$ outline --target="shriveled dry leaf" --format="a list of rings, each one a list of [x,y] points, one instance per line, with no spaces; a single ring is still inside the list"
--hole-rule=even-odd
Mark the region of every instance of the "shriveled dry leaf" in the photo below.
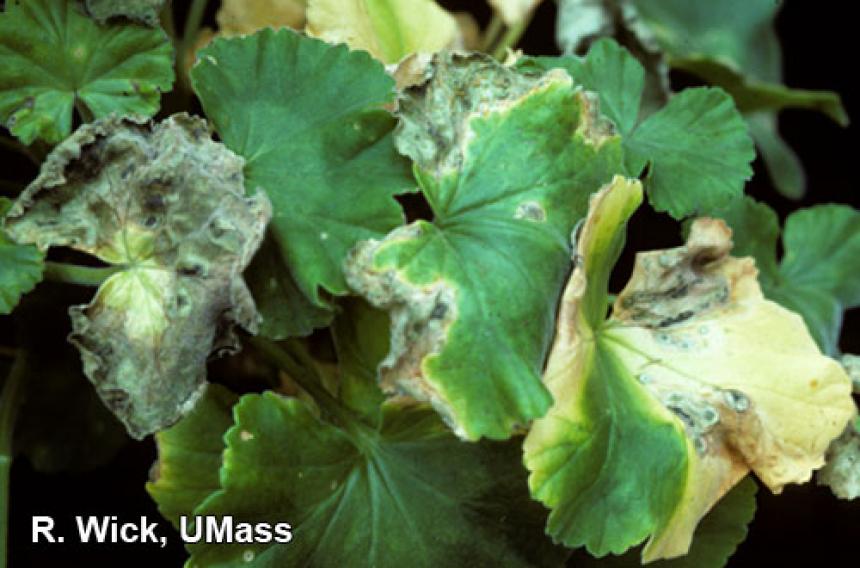
[[[265,195],[245,197],[242,172],[244,161],[211,138],[206,121],[177,114],[159,124],[148,126],[112,118],[85,125],[54,150],[43,165],[40,176],[28,187],[8,213],[6,224],[9,233],[18,243],[34,243],[41,249],[61,245],[94,255],[120,270],[104,281],[90,304],[70,308],[73,330],[70,339],[81,351],[85,372],[109,408],[123,421],[132,436],[139,438],[170,425],[191,410],[205,388],[206,362],[210,354],[234,351],[239,347],[232,329],[236,324],[255,332],[259,316],[241,275],[261,241],[272,210]]]

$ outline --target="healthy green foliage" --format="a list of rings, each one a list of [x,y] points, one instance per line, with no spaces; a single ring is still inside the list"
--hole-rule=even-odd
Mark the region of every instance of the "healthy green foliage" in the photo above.
[[[176,526],[180,516],[189,514],[212,493],[220,488],[219,474],[224,446],[223,436],[232,425],[232,407],[239,398],[223,387],[210,384],[206,393],[190,414],[175,425],[157,434],[156,439],[160,459],[151,474],[152,479],[145,488],[159,506],[159,511]]]
[[[738,254],[754,256],[759,269],[762,288],[768,297],[801,314],[815,339],[824,351],[830,354],[837,354],[843,311],[860,305],[860,284],[856,276],[860,270],[860,212],[845,205],[820,205],[796,211],[787,218],[782,233],[783,257],[777,262],[777,241],[780,231],[777,216],[769,207],[750,198],[742,198],[713,214],[724,219],[734,230],[733,238]]]
[[[565,69],[583,87],[598,94],[602,112],[613,121],[624,142],[626,173],[637,177],[647,168],[646,186],[651,204],[659,211],[665,211],[678,219],[699,212],[706,212],[742,194],[744,182],[752,176],[750,163],[754,157],[754,149],[745,124],[729,96],[720,89],[695,88],[685,90],[673,97],[666,106],[640,121],[639,116],[645,76],[643,67],[628,51],[610,39],[602,39],[594,43],[586,56],[544,57],[527,59],[521,64],[526,68],[532,67]]]
[[[386,407],[380,431],[343,431],[312,416],[304,402],[271,394],[244,396],[234,411],[236,423],[225,435],[227,447],[221,472],[222,488],[194,511],[203,515],[233,515],[236,522],[279,522],[288,518],[294,527],[293,540],[287,544],[240,543],[233,545],[192,544],[191,563],[201,566],[242,566],[252,560],[260,565],[338,567],[360,560],[363,565],[380,567],[489,565],[510,566],[559,566],[564,553],[553,550],[542,534],[542,512],[526,495],[515,445],[465,444],[458,441],[429,409]]]
[[[286,267],[277,269],[282,283],[287,269],[300,289],[316,307],[328,305],[320,290],[341,295],[348,290],[340,267],[347,252],[358,240],[380,236],[402,222],[402,211],[392,196],[411,190],[415,184],[408,176],[408,164],[396,154],[390,133],[395,121],[382,107],[393,100],[395,82],[385,74],[383,66],[365,54],[305,37],[291,31],[266,29],[251,36],[217,40],[199,54],[199,62],[191,72],[192,82],[205,110],[225,144],[245,159],[246,186],[251,192],[262,188],[273,202],[274,212],[271,228]],[[314,322],[320,318],[307,308],[301,317]],[[277,330],[274,336],[288,336],[292,330],[285,326]]]
[[[641,23],[648,28],[663,51],[670,66],[692,73],[730,93],[748,121],[769,172],[778,189],[787,196],[798,198],[805,192],[805,175],[792,149],[778,136],[775,113],[787,108],[801,108],[822,112],[841,125],[847,125],[848,119],[838,94],[827,91],[813,91],[787,88],[782,83],[782,55],[773,22],[781,4],[770,0],[726,0],[718,2],[691,2],[687,0],[631,0],[641,18]]]
[[[294,538],[288,543],[193,544],[191,563],[201,566],[261,565],[337,567],[360,559],[363,564],[380,567],[485,565],[520,566],[560,566],[566,554],[551,545],[542,533],[543,510],[528,498],[517,443],[464,444],[456,439],[429,408],[382,402],[373,371],[387,350],[386,316],[353,298],[334,325],[341,379],[339,400],[323,394],[316,397],[324,412],[338,417],[339,427],[316,416],[304,401],[271,393],[243,396],[233,411],[235,421],[221,441],[229,416],[229,396],[213,388],[198,409],[172,429],[159,435],[159,477],[148,488],[167,517],[175,521],[178,515],[233,515],[235,524],[291,521]]]
[[[19,245],[9,239],[0,226],[0,315],[5,315],[10,313],[18,303],[22,295],[31,290],[42,278],[44,255],[33,245]],[[0,220],[4,217],[11,205],[11,201],[5,198],[0,198]]]
[[[158,110],[161,93],[170,90],[174,77],[170,42],[163,31],[130,24],[99,25],[82,13],[79,4],[72,0],[9,0],[0,18],[0,121],[26,145],[38,139],[55,144],[71,133],[74,107],[85,121],[112,113],[150,117]]]
[[[382,365],[381,383],[387,390],[399,390],[432,403],[459,436],[469,439],[509,437],[515,427],[544,414],[552,402],[539,377],[553,322],[557,295],[567,268],[569,232],[584,213],[587,196],[621,168],[618,137],[609,136],[592,103],[574,88],[566,74],[554,70],[540,76],[523,76],[486,58],[443,55],[434,60],[428,83],[408,91],[401,102],[397,147],[416,161],[415,176],[434,213],[434,222],[419,221],[393,231],[385,239],[364,242],[352,252],[346,266],[349,284],[373,304],[390,312],[392,319],[392,350]]]

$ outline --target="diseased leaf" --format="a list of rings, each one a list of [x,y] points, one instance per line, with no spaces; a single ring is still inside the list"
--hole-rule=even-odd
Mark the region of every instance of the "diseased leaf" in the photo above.
[[[44,254],[34,246],[17,244],[8,238],[0,225],[0,315],[5,315],[11,313],[21,299],[22,295],[32,290],[41,279],[44,267]],[[11,206],[11,201],[5,198],[0,198],[0,221]]]
[[[841,357],[840,362],[852,381],[853,387],[854,394],[860,394],[860,356],[852,354],[846,354]]]
[[[119,269],[101,285],[91,303],[70,308],[73,330],[70,340],[80,349],[86,373],[109,408],[119,417],[133,437],[140,438],[174,423],[191,409],[205,388],[206,361],[211,352],[232,352],[238,348],[232,327],[237,324],[254,333],[258,316],[241,274],[261,241],[272,210],[265,196],[244,197],[241,159],[211,140],[206,122],[186,115],[176,115],[157,125],[145,126],[111,117],[82,127],[49,155],[38,178],[24,191],[7,216],[6,228],[15,241],[35,244],[43,250],[51,246],[67,246],[93,255]]]
[[[54,144],[70,134],[72,126],[72,111],[74,107],[98,118],[114,113],[150,117],[158,110],[161,92],[169,90],[173,82],[172,49],[166,34],[161,30],[129,24],[100,25],[84,15],[77,3],[71,0],[9,0],[0,18],[0,119],[13,134],[27,145],[38,138]]]
[[[546,412],[551,400],[539,377],[551,332],[558,294],[568,266],[567,236],[584,211],[587,196],[621,167],[619,139],[610,135],[611,126],[600,119],[595,101],[574,86],[565,72],[552,71],[540,76],[524,76],[483,56],[440,55],[434,58],[427,83],[407,90],[400,103],[399,149],[415,161],[415,175],[434,214],[434,222],[418,221],[394,231],[383,239],[362,242],[345,263],[349,284],[373,305],[390,312],[392,323],[391,351],[380,367],[383,390],[406,394],[432,403],[458,435],[466,439],[509,437],[515,428]]]
[[[601,39],[593,44],[586,57],[543,57],[525,60],[521,65],[527,69],[533,66],[545,69],[564,68],[579,85],[598,94],[603,113],[613,121],[623,138],[627,174],[638,177],[647,166],[646,186],[651,204],[659,211],[665,211],[679,219],[698,212],[707,212],[742,194],[745,181],[752,176],[751,162],[755,156],[753,144],[743,120],[728,95],[719,89],[698,88],[685,90],[673,97],[666,106],[639,122],[640,109],[645,81],[644,69],[628,51],[610,39]]]
[[[393,100],[393,80],[386,75],[383,66],[365,54],[304,37],[289,30],[274,31],[267,29],[249,37],[216,40],[200,53],[200,60],[191,73],[193,86],[225,144],[246,159],[245,174],[249,190],[264,189],[274,204],[272,231],[282,256],[299,289],[319,308],[328,305],[320,290],[339,295],[347,292],[341,265],[348,250],[360,239],[379,237],[402,222],[402,211],[392,196],[414,189],[406,161],[396,154],[390,134],[395,121],[382,107]]]
[[[590,212],[577,241],[577,263],[564,294],[556,337],[543,378],[556,400],[548,415],[536,421],[524,444],[531,494],[552,509],[547,528],[550,535],[571,547],[584,546],[595,556],[621,553],[651,536],[643,551],[644,562],[686,554],[697,524],[722,496],[752,470],[774,493],[786,484],[804,482],[823,464],[828,443],[840,434],[855,411],[848,377],[837,363],[821,354],[799,317],[761,296],[752,259],[730,257],[730,231],[722,221],[702,218],[693,223],[686,245],[677,248],[638,254],[631,279],[616,301],[610,319],[603,319],[609,273],[620,252],[625,223],[642,198],[639,183],[618,179],[592,198]]]
[[[594,43],[585,57],[568,56],[562,57],[526,57],[519,62],[525,69],[534,66],[541,69],[561,68],[568,72],[576,83],[599,96],[601,112],[614,123],[619,133],[625,138],[633,132],[639,120],[642,93],[645,82],[645,72],[641,64],[624,48],[611,39],[600,39]]]
[[[177,527],[181,516],[189,516],[207,497],[220,489],[219,473],[224,447],[224,435],[233,424],[232,408],[239,398],[220,385],[209,385],[207,391],[193,410],[173,426],[156,434],[155,438],[158,450],[158,459],[151,472],[151,481],[146,484],[146,490],[158,505],[159,511]]]
[[[860,420],[856,419],[854,423],[848,425],[842,435],[832,443],[827,453],[827,463],[817,474],[817,484],[828,486],[838,498],[848,500],[860,498]]]
[[[496,12],[500,14],[503,20],[507,26],[514,26],[523,22],[526,18],[543,0],[487,0]]]
[[[87,11],[97,20],[102,23],[117,17],[124,17],[154,27],[159,26],[159,15],[167,0],[86,0]]]
[[[776,215],[769,207],[750,198],[744,198],[714,212],[715,216],[725,219],[732,229],[737,251],[754,256],[759,271],[763,290],[766,296],[801,314],[820,347],[829,355],[838,352],[838,342],[843,310],[860,306],[860,281],[855,277],[860,269],[860,213],[848,206],[831,204],[814,206],[794,212],[787,218],[782,237],[784,253],[781,263],[776,260],[779,227]]]
[[[290,521],[293,537],[289,543],[190,544],[193,566],[237,566],[330,567],[362,564],[379,567],[560,566],[567,553],[552,546],[542,532],[543,515],[539,505],[528,500],[516,444],[463,444],[451,435],[431,410],[385,406],[381,430],[341,430],[314,417],[304,402],[269,393],[244,396],[235,408],[235,425],[227,432],[220,490],[195,509],[195,515],[232,515],[235,524]]]
[[[232,36],[252,34],[266,27],[278,28],[284,26],[300,30],[305,25],[305,14],[308,0],[222,0],[220,8],[216,16],[220,33],[225,36]]]
[[[564,54],[571,55],[577,53],[593,39],[613,35],[616,27],[614,16],[609,9],[605,0],[559,0],[556,27],[556,40],[559,47]]]
[[[756,508],[756,483],[747,476],[727,494],[702,520],[696,529],[690,550],[687,555],[669,560],[664,560],[648,563],[649,568],[723,568],[739,544],[747,537],[747,525],[752,521]],[[637,547],[620,556],[608,556],[598,560],[584,552],[573,555],[572,564],[578,568],[637,568],[641,566],[641,550]]]
[[[316,306],[300,291],[281,254],[277,243],[270,234],[264,241],[245,273],[245,277],[261,316],[259,334],[270,339],[280,340],[293,337],[310,335],[314,329],[328,326],[335,314],[329,309]]]
[[[311,35],[332,43],[346,43],[353,49],[365,50],[384,63],[393,64],[414,53],[432,53],[448,47],[454,47],[459,37],[459,31],[456,19],[433,0],[308,0],[307,21],[306,31]]]

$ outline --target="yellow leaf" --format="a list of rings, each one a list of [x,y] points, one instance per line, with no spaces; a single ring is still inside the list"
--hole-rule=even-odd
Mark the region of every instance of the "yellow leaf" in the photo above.
[[[332,43],[345,43],[354,49],[366,50],[384,63],[393,64],[414,53],[431,53],[456,45],[460,41],[457,20],[431,0],[308,0],[306,33]]]
[[[543,378],[555,401],[547,416],[535,421],[523,447],[533,496],[552,509],[546,530],[554,539],[572,547],[586,546],[593,555],[619,554],[650,536],[642,555],[645,562],[687,554],[697,524],[729,490],[752,470],[775,494],[787,484],[806,482],[825,463],[825,452],[855,413],[849,376],[836,361],[822,355],[800,316],[763,297],[753,259],[730,257],[731,231],[720,219],[695,220],[685,246],[638,254],[631,279],[617,298],[611,317],[605,319],[606,289],[610,271],[622,248],[625,223],[641,200],[641,184],[618,177],[592,197],[588,215],[577,238],[575,266],[562,299],[556,335]]]
[[[284,27],[299,29],[304,25],[307,0],[223,0],[221,7],[216,15],[221,35],[228,36],[251,34],[265,27],[279,28]]]
[[[853,413],[849,379],[838,363],[822,354],[799,316],[762,296],[753,259],[730,257],[731,231],[721,220],[701,219],[695,221],[685,247],[639,254],[630,281],[616,301],[611,320],[611,336],[619,343],[636,348],[619,348],[615,353],[660,403],[672,411],[685,428],[691,457],[682,503],[668,525],[656,534],[643,552],[645,561],[685,554],[700,518],[751,469],[776,494],[788,483],[808,482],[814,470],[824,465],[824,455],[831,441],[840,434]]]

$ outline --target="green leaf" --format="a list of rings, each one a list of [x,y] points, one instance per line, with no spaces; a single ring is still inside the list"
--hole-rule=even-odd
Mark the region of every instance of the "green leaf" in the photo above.
[[[378,385],[378,367],[390,349],[389,333],[390,319],[386,312],[375,309],[361,299],[352,297],[343,299],[341,306],[342,311],[335,320],[332,329],[333,336],[338,358],[340,372],[339,395],[345,405],[361,414],[374,426],[378,425],[381,418],[380,409],[384,396]]]
[[[534,68],[546,70],[560,68],[568,72],[576,83],[593,92],[599,97],[601,112],[614,123],[622,137],[627,137],[634,129],[638,122],[643,91],[645,84],[645,71],[640,62],[626,49],[611,39],[602,38],[593,43],[585,57],[570,56],[558,57],[524,57],[517,64],[526,69]]]
[[[161,92],[169,90],[174,80],[172,48],[166,34],[161,30],[126,24],[99,25],[81,12],[77,2],[70,0],[9,0],[0,19],[0,120],[26,145],[39,138],[50,143],[58,142],[70,134],[72,126],[72,109],[77,107],[85,120],[91,115],[98,119],[109,114],[152,116],[158,109]]]
[[[794,212],[787,218],[782,237],[783,259],[777,263],[777,240],[779,229],[776,214],[766,205],[749,198],[744,198],[714,212],[714,216],[722,218],[733,228],[736,247],[741,253],[753,256],[761,273],[762,286],[766,296],[801,314],[819,345],[828,355],[838,352],[838,342],[843,310],[860,306],[860,281],[855,277],[860,270],[860,212],[848,206],[831,204],[816,206]]]
[[[48,156],[37,179],[23,192],[5,219],[7,231],[17,242],[35,244],[42,250],[52,246],[66,246],[94,256],[116,267],[88,304],[70,307],[73,330],[69,340],[80,349],[86,373],[110,409],[123,421],[133,437],[139,438],[172,424],[191,409],[204,390],[208,355],[237,351],[236,325],[255,333],[258,318],[252,298],[241,275],[262,240],[271,213],[270,204],[262,193],[246,198],[242,176],[242,159],[212,140],[206,122],[180,113],[157,124],[140,125],[114,117],[82,126]]]
[[[0,226],[0,315],[5,315],[11,313],[23,295],[33,289],[37,283],[41,281],[44,267],[44,254],[32,245],[19,245],[7,237]],[[1,221],[11,206],[11,201],[5,198],[0,198],[0,219]]]
[[[755,156],[755,151],[745,123],[728,95],[720,89],[706,88],[688,89],[673,97],[666,106],[647,118],[625,141],[627,170],[632,175],[638,175],[648,163],[646,185],[651,203],[657,211],[665,211],[677,219],[723,205],[733,198],[742,195],[745,182],[752,176],[751,163]]]
[[[722,568],[739,545],[746,537],[748,524],[752,521],[756,508],[756,484],[751,478],[747,477],[728,493],[705,517],[695,531],[691,548],[687,555],[675,559],[658,561],[647,565],[654,568]],[[621,556],[609,556],[601,559],[597,559],[585,553],[576,554],[572,560],[574,566],[578,568],[637,568],[642,565],[640,557],[641,550],[637,548],[629,551]]]
[[[102,23],[117,17],[124,17],[154,27],[159,25],[159,15],[167,0],[86,0],[87,11],[97,20]]]
[[[534,422],[523,447],[533,496],[552,509],[546,530],[554,539],[572,547],[584,546],[594,556],[618,554],[648,539],[641,556],[644,563],[687,554],[697,525],[709,510],[751,470],[777,494],[788,483],[804,483],[822,463],[828,446],[855,412],[848,375],[835,361],[821,354],[799,317],[761,296],[752,259],[729,257],[731,230],[719,219],[700,219],[693,223],[685,246],[638,254],[631,279],[617,298],[608,320],[603,309],[610,272],[621,251],[626,222],[642,198],[640,184],[619,178],[595,195],[577,241],[576,264],[562,299],[555,341],[543,377],[556,402],[548,414]]]
[[[347,292],[341,265],[348,250],[359,240],[380,236],[402,222],[402,211],[392,196],[413,189],[406,162],[396,154],[390,134],[395,121],[382,106],[393,101],[394,83],[381,65],[364,52],[352,52],[345,46],[332,46],[285,29],[278,31],[267,29],[246,37],[216,40],[199,54],[199,62],[191,72],[193,86],[225,145],[245,158],[246,185],[251,191],[261,188],[269,195],[275,209],[271,228],[284,259],[300,290],[317,306],[327,305],[319,289],[339,295]]]
[[[509,437],[515,427],[545,413],[552,400],[538,378],[550,340],[557,299],[569,262],[569,234],[585,210],[587,196],[621,168],[619,141],[599,117],[594,102],[574,86],[566,74],[556,69],[540,76],[520,74],[484,56],[439,55],[430,66],[428,83],[407,91],[401,100],[397,147],[416,161],[415,176],[434,213],[434,222],[418,221],[396,230],[383,239],[364,242],[353,251],[345,266],[349,284],[372,304],[390,312],[392,324],[391,351],[381,367],[382,389],[430,401],[460,437],[475,439],[485,436],[496,439]]]
[[[276,340],[281,340],[293,337],[310,335],[314,329],[325,327],[331,323],[334,314],[331,309],[316,306],[300,289],[281,255],[278,245],[271,235],[267,235],[244,275],[256,303],[257,308],[262,317],[259,332],[262,336]]]
[[[178,526],[180,516],[190,516],[200,503],[220,489],[219,475],[224,447],[224,435],[233,424],[232,409],[238,397],[220,385],[211,385],[194,409],[174,426],[157,434],[155,438],[158,449],[158,460],[151,473],[152,480],[146,484],[146,490],[156,502],[162,515]]]
[[[192,544],[190,563],[196,566],[289,566],[333,567],[359,564],[378,567],[561,566],[566,553],[551,546],[542,533],[543,511],[527,495],[515,444],[464,444],[452,436],[431,410],[386,406],[381,430],[342,431],[315,418],[302,401],[268,394],[244,396],[235,408],[235,425],[227,432],[220,490],[195,510],[195,515],[232,515],[236,529],[245,523],[291,523],[293,539],[288,543]]]
[[[558,67],[566,70],[583,87],[598,94],[602,112],[614,122],[623,139],[627,174],[638,177],[648,165],[648,173],[645,182],[651,204],[659,211],[665,211],[678,219],[722,205],[742,194],[745,181],[752,176],[751,162],[755,156],[754,148],[745,123],[728,95],[720,89],[695,88],[683,91],[672,98],[665,106],[638,123],[644,85],[644,69],[628,51],[610,39],[601,39],[594,43],[585,57],[570,56],[555,58],[544,57],[527,60],[520,65],[528,68],[534,65],[546,69]]]
[[[802,170],[788,147],[776,133],[776,114],[784,108],[799,108],[819,111],[841,125],[847,125],[848,119],[838,94],[827,91],[813,91],[787,88],[782,83],[782,56],[773,21],[781,4],[770,0],[732,0],[702,3],[683,0],[663,0],[659,2],[644,0],[630,0],[641,18],[641,23],[650,30],[665,53],[669,65],[696,75],[714,85],[721,87],[731,94],[739,108],[750,121],[770,173],[778,189],[786,196],[796,198],[803,194],[805,187]],[[753,123],[755,114],[766,114],[771,125],[766,133]],[[790,164],[788,172],[782,169],[783,164]]]

